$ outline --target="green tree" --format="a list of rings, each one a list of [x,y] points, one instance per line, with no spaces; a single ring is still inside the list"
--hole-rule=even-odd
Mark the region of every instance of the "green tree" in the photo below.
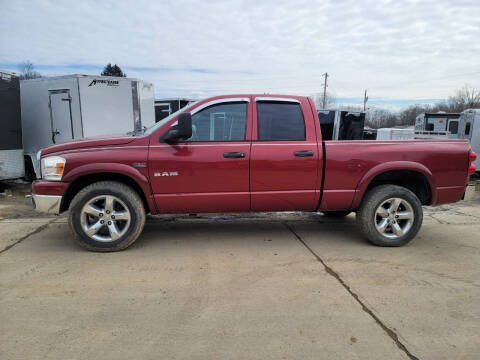
[[[103,76],[125,77],[128,75],[126,74],[125,74],[117,64],[112,65],[111,63],[108,63],[104,68],[101,74]]]

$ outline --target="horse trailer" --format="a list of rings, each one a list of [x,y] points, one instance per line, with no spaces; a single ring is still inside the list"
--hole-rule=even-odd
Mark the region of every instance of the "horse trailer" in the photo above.
[[[459,121],[460,113],[422,113],[417,116],[415,122],[415,130],[422,131],[426,131],[441,132],[448,131],[450,134],[450,138],[456,138],[459,130]]]
[[[23,136],[23,145],[25,153],[27,170],[33,168],[35,175],[39,178],[39,166],[36,153],[42,148],[50,145],[86,137],[120,133],[135,132],[155,124],[154,99],[154,84],[131,78],[78,75],[73,75],[25,80],[20,81]]]

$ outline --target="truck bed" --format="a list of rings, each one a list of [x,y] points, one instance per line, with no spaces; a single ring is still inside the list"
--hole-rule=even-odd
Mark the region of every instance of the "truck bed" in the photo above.
[[[323,142],[324,150],[324,167],[323,194],[319,209],[334,210],[357,208],[368,185],[378,174],[400,168],[423,174],[431,188],[431,195],[429,199],[425,200],[427,205],[437,205],[459,200],[464,193],[467,180],[468,152],[470,145],[467,140],[400,140],[396,141],[327,141]],[[414,181],[409,177],[405,177],[404,182]],[[398,176],[403,176],[399,172]]]

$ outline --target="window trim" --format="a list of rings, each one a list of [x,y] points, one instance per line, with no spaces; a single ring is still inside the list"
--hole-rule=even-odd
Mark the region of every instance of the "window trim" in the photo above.
[[[193,115],[201,110],[202,110],[213,105],[224,103],[237,102],[246,102],[247,104],[251,101],[250,100],[249,98],[221,98],[223,99],[218,99],[207,102],[198,106],[190,111],[191,115]]]
[[[307,126],[305,118],[301,104],[299,100],[288,98],[286,102],[283,98],[274,98],[262,97],[260,98],[255,98],[256,104],[256,120],[257,134],[257,138],[254,142],[280,142],[307,141]],[[304,128],[304,139],[275,140],[267,139],[264,140],[260,138],[259,113],[258,104],[259,102],[268,103],[268,102],[277,103],[284,103],[297,104],[299,107],[303,122]],[[293,101],[287,101],[291,99]]]
[[[255,100],[255,102],[288,102],[300,104],[300,101],[296,99],[292,98],[271,97],[270,97],[256,97]]]

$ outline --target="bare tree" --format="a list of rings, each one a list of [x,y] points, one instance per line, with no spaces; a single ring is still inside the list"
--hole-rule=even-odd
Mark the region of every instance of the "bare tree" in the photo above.
[[[476,89],[469,85],[464,85],[464,87],[456,91],[455,95],[448,98],[447,103],[451,107],[454,112],[459,112],[469,108],[473,108],[480,107],[480,91]]]
[[[332,94],[327,92],[326,95],[326,109],[331,109],[336,102],[336,97]],[[314,102],[317,108],[320,109],[323,107],[323,93],[318,93],[313,96],[314,100]]]
[[[42,75],[38,72],[34,70],[34,66],[33,63],[28,60],[23,62],[19,65],[20,79],[33,79],[42,77]]]

